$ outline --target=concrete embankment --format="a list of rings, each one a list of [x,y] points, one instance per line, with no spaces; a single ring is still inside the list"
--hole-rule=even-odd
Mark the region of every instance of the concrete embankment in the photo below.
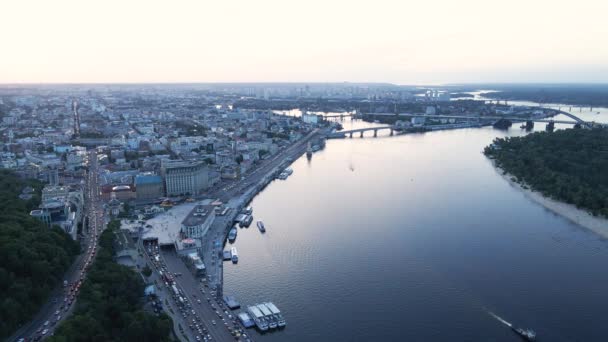
[[[225,243],[229,230],[234,226],[234,220],[247,204],[252,201],[254,197],[276,178],[279,173],[286,168],[295,160],[304,154],[306,150],[306,143],[317,134],[312,133],[299,143],[299,146],[295,146],[296,150],[284,156],[280,163],[279,163],[268,172],[257,182],[253,184],[235,201],[231,203],[231,207],[235,209],[228,215],[226,225],[223,226],[221,234]],[[218,264],[218,276],[219,278],[217,292],[220,299],[223,295],[223,264],[221,260]]]
[[[572,222],[597,234],[608,239],[608,219],[590,214],[589,212],[578,208],[574,205],[552,199],[545,196],[541,193],[524,187],[519,183],[511,179],[513,176],[505,172],[492,161],[495,169],[509,184],[522,192],[525,196],[549,210],[567,219]]]

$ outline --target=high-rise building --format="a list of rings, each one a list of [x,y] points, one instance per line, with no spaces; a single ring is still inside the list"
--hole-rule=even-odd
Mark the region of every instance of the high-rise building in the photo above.
[[[165,183],[165,188],[167,196],[195,196],[200,194],[209,187],[209,170],[207,166],[204,162],[164,161],[161,168]]]

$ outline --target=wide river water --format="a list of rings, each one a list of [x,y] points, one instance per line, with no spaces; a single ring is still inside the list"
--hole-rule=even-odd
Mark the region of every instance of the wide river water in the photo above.
[[[255,339],[264,341],[521,341],[510,330],[487,313],[492,311],[518,326],[535,329],[541,341],[608,341],[608,271],[608,242],[534,203],[503,179],[480,151],[496,137],[525,134],[515,123],[509,131],[499,131],[490,127],[444,131],[390,137],[386,136],[332,140],[309,161],[304,156],[293,163],[294,174],[285,181],[274,181],[253,200],[254,217],[265,222],[268,231],[262,235],[255,226],[240,230],[235,245],[239,253],[239,264],[225,263],[225,293],[234,296],[245,306],[266,301],[276,303],[289,324],[285,330],[260,335],[249,328]],[[357,121],[345,120],[345,128],[374,125]],[[602,114],[584,113],[589,117],[608,118],[608,109],[598,109]]]

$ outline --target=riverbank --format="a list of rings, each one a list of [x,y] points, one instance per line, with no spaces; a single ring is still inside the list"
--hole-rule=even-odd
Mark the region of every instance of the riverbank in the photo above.
[[[504,170],[496,165],[494,160],[491,161],[497,173],[513,187],[517,188],[520,191],[528,198],[556,214],[561,216],[574,223],[595,233],[604,238],[608,238],[608,219],[593,215],[586,211],[578,208],[574,205],[552,199],[543,195],[542,193],[533,190],[529,188],[525,188],[519,183],[512,180],[512,175],[504,172]]]

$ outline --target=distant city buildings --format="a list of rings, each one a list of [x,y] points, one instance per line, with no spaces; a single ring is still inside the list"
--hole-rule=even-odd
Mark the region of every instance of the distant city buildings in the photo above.
[[[176,202],[204,198],[210,188],[219,183],[237,180],[314,130],[338,124],[322,118],[321,113],[402,114],[398,117],[386,117],[400,130],[442,127],[438,124],[458,124],[449,118],[425,118],[424,115],[476,114],[481,115],[513,113],[513,107],[488,105],[481,101],[452,101],[448,91],[386,84],[346,83],[235,84],[208,84],[181,86],[112,85],[57,86],[36,88],[28,86],[0,89],[0,167],[10,169],[24,178],[34,178],[48,184],[43,191],[40,207],[32,211],[32,215],[49,225],[58,224],[75,237],[82,205],[81,196],[89,161],[89,151],[94,148],[97,153],[102,198],[113,215],[118,216],[133,208],[127,215],[153,215]],[[183,237],[201,236],[204,226],[184,226]],[[295,117],[287,108],[300,108],[304,114]],[[74,116],[73,105],[76,101],[79,115]],[[21,194],[30,199],[32,194]]]

